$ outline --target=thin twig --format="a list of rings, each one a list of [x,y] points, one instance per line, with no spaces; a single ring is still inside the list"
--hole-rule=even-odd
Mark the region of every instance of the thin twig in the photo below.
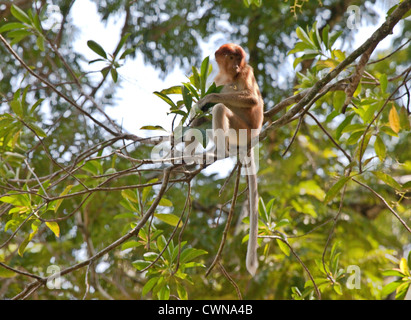
[[[219,260],[218,262],[218,266],[223,274],[229,281],[232,284],[236,291],[238,299],[241,300],[243,299],[241,293],[241,292],[237,284],[236,283],[225,269]]]
[[[334,139],[327,131],[322,125],[319,121],[314,115],[309,112],[306,113],[315,121],[318,126],[327,136],[331,141],[345,156],[348,160],[350,162],[352,161],[351,157]]]
[[[314,288],[315,291],[319,300],[321,300],[321,294],[319,290],[311,273],[308,268],[294,250],[287,240],[282,237],[273,235],[269,235],[265,236],[259,236],[259,238],[266,238],[279,240],[281,241],[288,246],[291,252],[295,257],[304,269],[308,275],[313,284]]]
[[[85,281],[86,289],[83,297],[82,300],[85,300],[90,289],[90,283],[89,285],[88,277],[91,265],[92,265],[92,262],[90,262],[87,266],[85,277]]]
[[[352,180],[358,184],[362,186],[373,193],[376,197],[382,201],[383,203],[400,222],[405,228],[407,231],[411,233],[411,229],[395,210],[391,207],[383,197],[373,189],[367,185],[353,178]]]
[[[335,282],[331,275],[328,274],[327,269],[325,263],[325,255],[335,229],[338,219],[340,216],[342,211],[346,190],[348,183],[346,183],[343,188],[342,192],[341,193],[341,197],[339,205],[339,208],[337,213],[333,219],[333,223],[328,235],[327,239],[322,255],[322,262],[324,271],[327,275],[327,278],[334,283]],[[347,172],[345,176],[347,177],[350,176],[351,172],[351,167]]]
[[[390,57],[396,53],[403,48],[403,47],[409,43],[410,43],[411,39],[408,40],[403,44],[395,50],[389,54],[384,57],[377,60],[376,60],[369,62],[368,61],[368,65],[374,64],[382,61]]]
[[[219,260],[227,237],[228,231],[229,228],[234,214],[234,210],[238,193],[239,182],[240,178],[241,168],[241,163],[239,163],[237,172],[237,176],[234,188],[233,196],[229,213],[227,219],[226,225],[224,230],[223,232],[222,239],[220,243],[220,246],[214,260],[208,269],[205,275],[206,275],[206,278]]]

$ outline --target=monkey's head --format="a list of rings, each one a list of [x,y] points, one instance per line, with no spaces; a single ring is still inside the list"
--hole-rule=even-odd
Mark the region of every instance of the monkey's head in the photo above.
[[[228,74],[235,76],[241,71],[246,64],[246,59],[245,61],[246,54],[244,50],[241,46],[235,44],[229,43],[230,44],[225,44],[220,47],[215,53],[215,57],[220,69],[224,70]]]

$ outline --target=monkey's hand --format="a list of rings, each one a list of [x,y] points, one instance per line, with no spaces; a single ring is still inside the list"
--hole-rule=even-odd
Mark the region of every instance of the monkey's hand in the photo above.
[[[204,112],[211,108],[215,103],[211,101],[214,99],[214,94],[208,94],[197,102],[198,107]]]

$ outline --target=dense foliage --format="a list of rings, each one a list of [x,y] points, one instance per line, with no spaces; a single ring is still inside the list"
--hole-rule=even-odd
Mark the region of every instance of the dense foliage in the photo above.
[[[411,69],[410,20],[411,0],[404,0],[384,8],[379,1],[330,0],[326,1],[225,0],[211,1],[196,0],[150,1],[114,0],[96,1],[103,22],[114,16],[124,20],[118,45],[111,54],[92,38],[87,46],[96,56],[87,66],[102,66],[98,77],[83,65],[84,57],[72,47],[76,33],[69,14],[75,0],[22,1],[0,1],[0,198],[0,297],[8,299],[282,299],[404,299],[410,287],[411,181]],[[215,47],[227,41],[235,41],[247,50],[265,101],[265,119],[258,150],[260,265],[256,276],[252,279],[244,267],[247,237],[246,180],[238,174],[235,158],[228,174],[204,174],[205,166],[178,161],[178,145],[169,141],[179,141],[192,123],[192,116],[210,118],[196,109],[195,102],[206,94],[218,90],[212,82],[210,58],[201,59],[201,42],[215,42]],[[142,128],[151,132],[150,138],[137,136],[126,131],[104,112],[105,105],[114,105],[123,65],[139,52],[144,55],[145,62],[159,68],[165,76],[176,64],[190,75],[186,82],[156,91],[158,102],[170,106],[169,113],[160,116],[173,118],[172,128],[163,128],[152,122]],[[382,25],[375,25],[375,34],[354,47],[353,40],[358,37],[356,22],[371,23],[380,15],[382,10]],[[169,162],[153,160],[153,149],[165,145]],[[378,46],[386,38],[391,40],[391,47],[382,51]],[[136,103],[142,115],[150,110]]]

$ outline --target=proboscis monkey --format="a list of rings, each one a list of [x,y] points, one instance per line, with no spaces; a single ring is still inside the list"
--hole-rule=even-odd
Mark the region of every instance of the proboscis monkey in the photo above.
[[[251,66],[247,64],[245,51],[238,45],[229,43],[221,46],[215,53],[215,57],[219,68],[219,72],[213,81],[218,86],[224,85],[220,93],[212,93],[207,95],[197,102],[199,108],[203,109],[210,103],[216,103],[213,108],[212,113],[212,125],[214,134],[215,144],[218,139],[219,135],[223,135],[224,143],[230,147],[241,148],[246,148],[251,146],[251,151],[247,158],[247,153],[243,154],[242,159],[248,158],[249,162],[245,166],[246,172],[248,179],[250,214],[250,225],[249,238],[246,261],[247,270],[254,276],[258,267],[257,249],[258,217],[258,201],[257,178],[252,146],[256,142],[262,126],[263,120],[263,100]]]

